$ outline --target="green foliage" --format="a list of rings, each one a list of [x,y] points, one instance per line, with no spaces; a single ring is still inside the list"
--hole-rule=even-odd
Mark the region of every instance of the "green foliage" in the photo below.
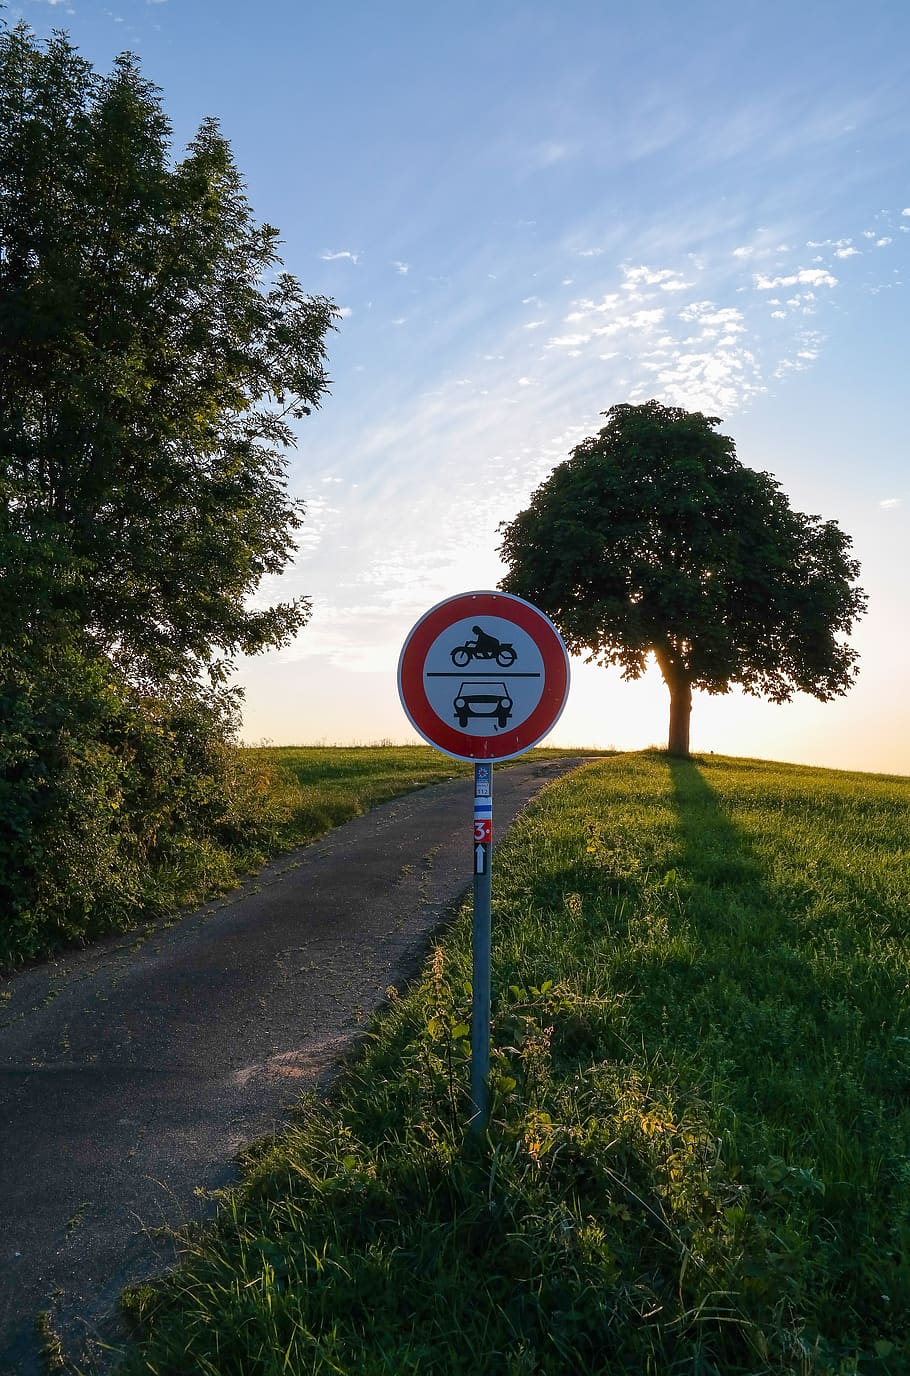
[[[247,601],[262,579],[286,566],[302,511],[287,495],[281,452],[294,441],[287,418],[306,414],[326,391],[323,340],[334,313],[329,301],[304,296],[294,278],[279,271],[276,229],[255,224],[229,147],[212,119],[204,122],[181,163],[170,165],[170,128],[157,91],[130,56],[120,57],[109,77],[96,74],[59,33],[42,48],[24,26],[0,31],[0,570],[5,590],[0,625],[3,641],[46,639],[75,629],[147,687],[195,680],[200,665],[288,640],[306,620],[306,600],[264,608]]]
[[[0,834],[0,965],[15,965],[159,915],[236,882],[237,873],[260,862],[283,841],[289,812],[269,766],[250,760],[230,743],[235,719],[230,695],[222,692],[175,694],[168,702],[141,694],[90,649],[81,654],[65,642],[49,661],[12,659],[0,652],[0,811],[5,823]]]
[[[910,1367],[910,1290],[908,981],[908,781],[710,758],[697,764],[644,755],[598,762],[546,790],[498,850],[494,895],[493,1114],[486,1140],[468,1138],[470,922],[466,911],[409,994],[390,990],[388,1009],[330,1101],[304,1100],[293,1128],[249,1154],[246,1184],[225,1199],[216,1231],[188,1239],[186,1265],[159,1288],[143,1287],[126,1300],[142,1335],[123,1372],[320,1373],[364,1376],[688,1372],[717,1376],[896,1376]]]
[[[733,684],[781,703],[800,690],[826,700],[846,691],[854,678],[856,653],[842,640],[865,607],[865,595],[852,585],[860,566],[848,556],[851,541],[834,523],[793,511],[774,478],[741,466],[732,440],[715,432],[719,419],[650,403],[613,406],[599,435],[583,441],[535,493],[529,507],[504,527],[501,552],[510,569],[501,587],[537,604],[555,620],[570,649],[622,668],[624,678],[639,678],[652,652],[685,720],[686,752],[691,688],[722,694]]]
[[[182,161],[171,164],[169,126],[156,89],[125,54],[107,77],[97,74],[60,33],[41,46],[25,26],[0,26],[0,647],[0,962],[16,962],[123,925],[172,902],[201,897],[275,844],[281,828],[269,796],[230,747],[234,714],[231,695],[217,690],[235,654],[287,642],[308,619],[307,599],[270,606],[253,597],[265,577],[279,574],[291,556],[303,508],[288,496],[283,453],[295,440],[289,422],[317,406],[326,389],[323,340],[335,313],[330,301],[307,297],[280,265],[275,228],[255,223],[228,145],[211,119],[203,123]]]

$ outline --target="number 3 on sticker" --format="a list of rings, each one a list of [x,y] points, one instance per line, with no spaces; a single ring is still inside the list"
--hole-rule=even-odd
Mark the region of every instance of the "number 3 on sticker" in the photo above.
[[[491,820],[476,820],[474,823],[474,838],[475,842],[485,843],[491,841],[492,833],[492,824]]]

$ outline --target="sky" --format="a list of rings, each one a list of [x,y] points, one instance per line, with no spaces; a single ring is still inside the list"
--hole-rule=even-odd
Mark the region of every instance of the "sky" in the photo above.
[[[331,392],[318,413],[300,423],[289,467],[291,490],[308,504],[296,562],[258,593],[264,601],[309,594],[314,614],[293,645],[240,663],[236,680],[245,689],[244,740],[277,744],[405,742],[416,739],[397,700],[396,667],[403,640],[422,613],[449,595],[496,586],[503,573],[497,532],[580,440],[597,432],[610,405],[654,399],[719,416],[744,465],[773,473],[797,509],[837,521],[852,537],[870,607],[853,635],[862,673],[851,693],[829,704],[802,695],[777,706],[738,692],[694,699],[693,750],[910,775],[910,442],[908,368],[910,346],[910,7],[902,0],[709,3],[465,0],[456,7],[419,0],[212,2],[187,0],[20,0],[6,9],[42,36],[61,27],[100,71],[128,48],[162,90],[178,157],[204,117],[216,116],[232,146],[256,217],[280,227],[285,265],[309,292],[330,295],[341,313],[328,343]],[[631,685],[612,671],[573,658],[571,698],[548,743],[633,749],[666,742],[668,697],[656,668]]]

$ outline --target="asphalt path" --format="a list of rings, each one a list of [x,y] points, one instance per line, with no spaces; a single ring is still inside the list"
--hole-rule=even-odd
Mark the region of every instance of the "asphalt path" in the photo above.
[[[237,1178],[236,1156],[244,1145],[281,1127],[300,1092],[325,1084],[391,986],[414,976],[430,939],[470,884],[472,844],[471,779],[439,784],[386,803],[302,849],[281,857],[231,894],[143,935],[128,934],[20,973],[0,984],[0,1368],[4,1376],[37,1376],[42,1370],[36,1315],[48,1312],[69,1360],[101,1369],[120,1339],[116,1303],[124,1286],[158,1273],[175,1259],[172,1229],[211,1215],[214,1205],[205,1195]],[[498,768],[493,782],[497,839],[542,786],[581,762],[569,759]]]

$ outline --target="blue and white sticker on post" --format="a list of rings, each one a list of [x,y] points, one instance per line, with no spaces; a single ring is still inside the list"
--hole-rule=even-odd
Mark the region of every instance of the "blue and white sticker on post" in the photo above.
[[[484,875],[489,873],[492,838],[492,798],[489,793],[489,779],[487,783],[488,789],[486,797],[479,794],[480,781],[476,779],[475,786],[478,791],[474,800],[473,838],[474,856],[474,875]]]
[[[474,809],[474,843],[490,843],[492,839],[492,799],[475,798]]]

